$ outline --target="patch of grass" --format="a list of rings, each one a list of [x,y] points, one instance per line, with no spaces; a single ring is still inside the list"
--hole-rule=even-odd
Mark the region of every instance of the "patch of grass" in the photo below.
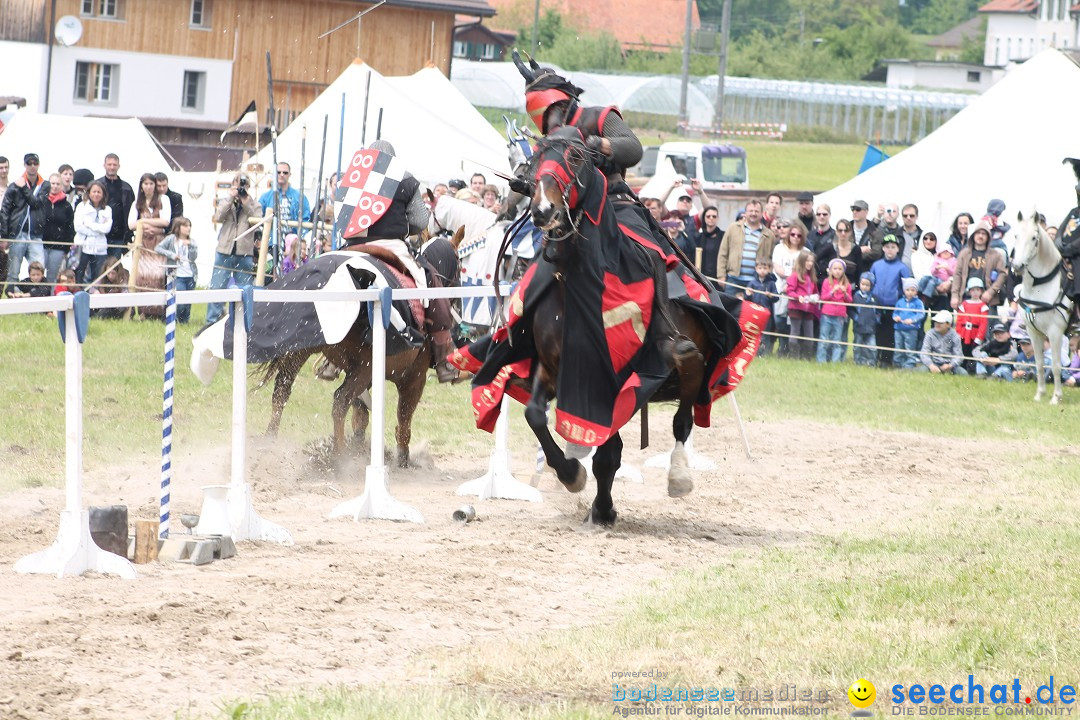
[[[779,421],[797,418],[852,427],[918,432],[949,437],[983,438],[1006,446],[1029,442],[1072,443],[1080,416],[1080,392],[1067,388],[1061,406],[1033,402],[1035,383],[1005,383],[968,377],[944,377],[855,366],[849,353],[847,363],[828,365],[768,357],[755,359],[737,393],[745,421]]]
[[[114,464],[119,458],[143,456],[152,464],[160,454],[164,340],[163,324],[151,321],[92,320],[84,349],[84,466],[88,469]],[[61,485],[64,477],[65,415],[64,349],[59,337],[56,321],[43,315],[5,316],[0,341],[0,387],[8,388],[0,397],[0,492],[25,487]],[[231,363],[223,361],[212,384],[205,388],[188,369],[191,339],[201,324],[195,317],[190,324],[177,326],[173,444],[175,450],[187,443],[228,443],[231,432]],[[413,445],[425,440],[434,451],[451,447],[490,447],[491,436],[474,428],[467,385],[439,386],[432,374],[414,424]],[[339,383],[319,382],[307,368],[300,373],[282,419],[280,434],[301,444],[332,435],[331,405],[333,391]],[[257,390],[257,379],[249,376],[248,431],[251,436],[264,432],[270,416],[272,384]],[[397,398],[393,385],[387,385],[386,444],[393,449]],[[524,421],[517,412],[514,432],[525,431]]]
[[[483,692],[458,690],[451,691],[434,688],[421,688],[404,691],[394,688],[338,688],[329,689],[310,695],[298,694],[253,704],[241,703],[227,705],[220,717],[235,720],[412,720],[418,718],[440,718],[446,720],[500,718],[515,718],[523,720],[597,720],[608,715],[586,707],[576,706],[560,701],[528,703],[519,698]]]
[[[439,668],[452,681],[492,688],[561,688],[561,699],[611,706],[612,672],[657,669],[667,673],[663,686],[780,688],[788,685],[827,690],[832,711],[850,710],[843,691],[855,678],[866,677],[876,684],[882,701],[892,683],[958,682],[971,673],[986,686],[1018,677],[1027,689],[1065,672],[1080,649],[1072,609],[1080,598],[1072,559],[1080,549],[1080,528],[1071,509],[1080,498],[1080,488],[1067,464],[1033,456],[1020,458],[1031,473],[1018,481],[1006,472],[985,502],[960,512],[926,515],[905,527],[883,528],[858,536],[820,537],[806,545],[737,552],[726,565],[681,574],[659,583],[653,593],[630,600],[609,623],[500,643],[447,655]],[[1011,497],[1025,497],[1025,502],[1006,502]],[[622,682],[644,686],[648,680]]]
[[[1068,463],[1033,452],[1014,458],[1030,471],[1022,476],[1001,472],[998,483],[970,508],[937,511],[911,520],[904,526],[871,528],[793,546],[737,551],[722,565],[681,573],[654,584],[653,590],[613,606],[611,615],[590,626],[486,643],[417,659],[415,674],[444,685],[419,690],[414,686],[343,689],[269,700],[242,717],[290,720],[329,717],[475,717],[492,718],[612,716],[612,686],[707,687],[777,691],[792,685],[813,691],[832,715],[849,712],[845,690],[855,678],[866,677],[878,686],[878,715],[887,714],[890,686],[962,682],[970,672],[984,687],[1018,678],[1028,692],[1053,674],[1063,683],[1080,646],[1074,609],[1080,599],[1073,559],[1080,550],[1080,529],[1073,510],[1080,498],[1080,488]],[[617,679],[612,672],[655,670],[665,673],[663,679]]]

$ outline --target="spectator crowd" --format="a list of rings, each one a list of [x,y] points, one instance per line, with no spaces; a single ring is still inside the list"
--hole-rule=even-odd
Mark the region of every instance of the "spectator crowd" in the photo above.
[[[1018,280],[1009,268],[1008,225],[1002,218],[1006,203],[992,198],[979,220],[963,211],[942,234],[921,228],[916,205],[881,204],[872,217],[867,201],[853,200],[849,218],[834,219],[831,206],[814,203],[811,193],[798,193],[793,218],[786,217],[782,195],[771,192],[764,201],[751,199],[724,229],[719,210],[695,179],[688,188],[678,179],[661,197],[641,199],[673,244],[726,292],[748,298],[770,310],[770,319],[760,351],[826,363],[844,362],[850,346],[854,363],[942,374],[967,374],[1010,381],[1032,378],[1034,352],[1042,352],[1049,368],[1051,352],[1060,353],[1065,383],[1072,386],[1080,382],[1080,357],[1075,340],[1059,348],[1032,348],[1015,295]],[[0,273],[6,297],[41,297],[82,287],[92,292],[126,292],[130,278],[120,261],[130,250],[138,221],[142,223],[140,260],[134,285],[143,291],[164,288],[166,273],[173,273],[179,290],[195,288],[197,250],[180,194],[170,189],[166,173],[142,173],[136,191],[119,176],[120,159],[114,152],[105,155],[102,176],[64,164],[45,176],[36,153],[25,154],[22,172],[11,178],[10,159],[0,156]],[[219,227],[210,288],[252,284],[256,271],[259,227],[248,219],[263,215],[275,202],[273,188],[255,198],[249,176],[237,172],[226,195],[216,201],[214,221]],[[282,247],[265,268],[270,277],[290,272],[316,254],[332,250],[333,200],[337,177],[331,175],[316,207],[291,183],[291,164],[280,162],[275,173],[280,217],[288,221]],[[505,199],[479,172],[466,183],[457,179],[433,186],[433,199],[448,194],[500,214]],[[214,323],[224,312],[220,304],[208,306],[206,323]],[[180,322],[189,321],[190,305],[178,309]],[[123,309],[101,309],[99,315],[122,315]],[[680,192],[671,211],[664,209],[675,191]],[[161,308],[146,308],[144,313],[161,316]],[[1040,218],[1052,238],[1057,232]]]
[[[1010,269],[1009,225],[1002,218],[1006,203],[992,198],[979,219],[963,211],[942,234],[920,226],[917,205],[881,204],[872,216],[867,201],[853,200],[848,218],[835,219],[829,204],[814,205],[811,193],[798,193],[794,217],[785,217],[783,197],[771,192],[764,201],[752,198],[724,230],[718,223],[719,210],[695,180],[689,189],[678,179],[663,197],[642,199],[673,243],[725,292],[755,301],[771,312],[759,354],[773,353],[822,363],[843,362],[850,346],[855,364],[941,374],[968,375],[1009,381],[1034,378],[1034,352],[1041,352],[1049,369],[1053,352],[1060,354],[1063,381],[1071,387],[1080,382],[1080,355],[1075,337],[1058,348],[1033,348],[1025,326],[1025,314],[1016,301],[1019,279]],[[670,193],[681,188],[675,209],[665,211]],[[1040,216],[1039,221],[1052,239],[1058,231]]]

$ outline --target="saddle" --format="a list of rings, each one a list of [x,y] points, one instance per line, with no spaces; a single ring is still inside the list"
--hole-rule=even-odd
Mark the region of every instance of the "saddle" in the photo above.
[[[402,275],[409,276],[409,272],[396,254],[385,248],[374,245],[369,245],[365,243],[349,243],[343,249],[353,252],[357,252],[367,254],[372,256],[398,271]]]

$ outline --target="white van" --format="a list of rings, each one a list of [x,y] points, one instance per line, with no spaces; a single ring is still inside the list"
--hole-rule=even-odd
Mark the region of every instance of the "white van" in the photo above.
[[[642,161],[628,171],[631,187],[639,187],[656,174],[658,166],[666,160],[670,161],[676,173],[689,180],[700,179],[704,190],[749,190],[749,178],[746,152],[742,147],[730,144],[715,145],[692,142],[670,142],[657,146],[645,146]]]

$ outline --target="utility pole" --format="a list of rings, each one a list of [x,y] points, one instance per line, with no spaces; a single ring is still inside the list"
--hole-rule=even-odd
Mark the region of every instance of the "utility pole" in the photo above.
[[[532,31],[532,53],[534,57],[538,55],[539,45],[538,29],[540,13],[540,0],[536,0],[534,10],[534,19]]]
[[[715,131],[719,134],[722,130],[724,114],[725,80],[730,34],[730,20],[732,0],[724,0],[721,23],[721,44],[718,65],[718,77],[717,92],[713,124]]]
[[[686,0],[685,32],[682,65],[679,120],[680,124],[689,125],[688,102],[688,91],[692,27],[692,14],[693,0]]]

